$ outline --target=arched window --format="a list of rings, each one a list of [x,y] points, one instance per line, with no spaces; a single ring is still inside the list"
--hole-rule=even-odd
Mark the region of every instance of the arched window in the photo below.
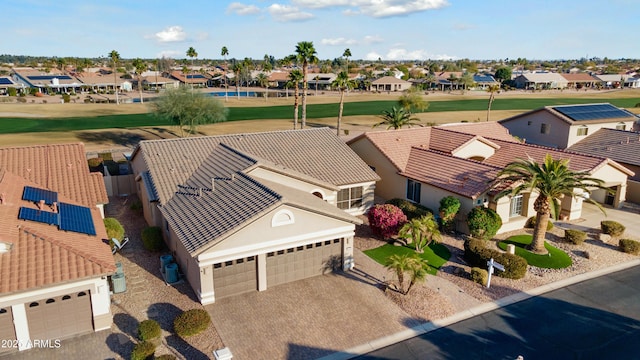
[[[29,306],[30,308],[39,306],[39,303],[37,302],[31,302]]]
[[[47,299],[46,301],[46,305],[47,304],[55,303],[55,299],[49,298],[51,299]]]
[[[616,124],[616,130],[626,130],[626,124],[623,122],[618,122],[620,123]]]
[[[316,191],[317,192],[314,192],[311,194],[321,199],[323,199],[323,195],[320,192]]]
[[[77,296],[80,297],[88,295],[84,292],[79,292]]]
[[[471,160],[472,160],[476,161],[481,162],[485,160],[485,157],[481,156],[472,156],[468,158]]]
[[[4,314],[7,313],[7,310],[3,308],[1,309],[0,310],[0,314]]]
[[[271,222],[272,227],[274,227],[292,224],[296,221],[292,212],[286,209],[283,209],[275,213],[274,215]]]
[[[66,295],[62,297],[63,302],[64,300],[68,300],[72,298],[70,297],[72,296]]]

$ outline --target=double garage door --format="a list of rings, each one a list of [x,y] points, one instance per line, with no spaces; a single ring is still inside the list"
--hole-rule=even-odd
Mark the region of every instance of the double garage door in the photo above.
[[[330,272],[336,265],[341,265],[342,253],[341,239],[334,239],[269,253],[266,258],[267,278],[267,288],[274,286]],[[257,260],[255,256],[214,264],[213,274],[215,297],[219,299],[248,292],[257,291],[258,287],[257,278]]]
[[[80,292],[29,303],[25,304],[29,330],[31,339],[56,339],[67,338],[76,335],[93,332],[92,314],[90,296],[88,291]]]

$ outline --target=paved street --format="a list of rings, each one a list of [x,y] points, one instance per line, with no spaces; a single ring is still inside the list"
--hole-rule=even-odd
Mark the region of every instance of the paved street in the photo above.
[[[357,358],[361,360],[376,359],[400,359],[404,360],[419,359],[515,359],[521,354],[525,360],[540,359],[640,359],[637,342],[640,337],[640,265],[629,269],[595,278],[474,317],[420,336],[381,349]]]

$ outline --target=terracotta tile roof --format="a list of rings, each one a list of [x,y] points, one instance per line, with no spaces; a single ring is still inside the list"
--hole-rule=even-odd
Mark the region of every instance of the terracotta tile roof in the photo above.
[[[560,75],[570,82],[598,82],[599,80],[591,76],[590,74],[586,73],[563,73]]]
[[[372,80],[372,84],[407,84],[410,82],[400,79],[399,79],[393,76],[384,76],[380,78],[373,81]]]
[[[454,157],[448,154],[443,153],[423,148],[413,147],[410,152],[409,160],[406,169],[399,174],[415,180],[458,194],[475,199],[476,197],[490,189],[491,185],[491,181],[495,179],[500,168],[495,167],[470,160]]]
[[[414,128],[383,131],[367,132],[352,139],[347,144],[351,144],[364,138],[368,139],[398,170],[402,170],[406,167],[410,152],[412,147],[421,145],[428,149],[431,136],[432,127],[423,127],[419,128]]]
[[[32,182],[43,188],[61,193],[72,200],[85,206],[92,207],[98,204],[107,204],[108,200],[104,184],[98,175],[90,175],[86,159],[84,146],[81,142],[74,144],[44,145],[37,146],[0,148],[0,166],[8,171]]]
[[[511,141],[516,140],[509,133],[508,129],[497,122],[493,121],[489,122],[467,123],[457,123],[440,125],[436,128],[450,130],[462,133],[478,135],[488,139],[499,139],[507,141]]]
[[[12,243],[11,250],[0,255],[0,293],[5,294],[51,285],[62,282],[110,274],[115,271],[115,263],[109,246],[105,241],[107,237],[99,209],[93,205],[90,209],[96,232],[95,236],[59,230],[56,226],[18,219],[18,212],[21,207],[37,209],[36,203],[22,200],[24,186],[39,186],[37,184],[5,170],[0,170],[0,192],[4,198],[0,206],[0,241]],[[73,200],[59,193],[59,201],[74,204]],[[53,210],[45,208],[48,212]]]
[[[640,166],[640,133],[614,129],[602,128],[573,145],[568,150],[578,153],[601,157],[606,157],[620,163]]]

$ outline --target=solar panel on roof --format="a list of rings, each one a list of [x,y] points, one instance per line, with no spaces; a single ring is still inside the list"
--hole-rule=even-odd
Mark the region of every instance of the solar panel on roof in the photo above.
[[[58,215],[60,214],[51,212],[34,209],[30,208],[22,207],[19,210],[18,218],[20,219],[34,221],[51,225],[58,225],[59,218]]]
[[[59,227],[61,230],[70,231],[92,235],[96,235],[96,231],[90,209],[86,207],[64,203],[60,203],[59,207],[60,209],[60,218]]]
[[[552,108],[575,121],[593,120],[617,118],[626,118],[634,116],[634,115],[623,109],[618,108],[610,104],[589,104],[585,105],[559,106]]]
[[[11,85],[14,83],[8,78],[0,78],[0,85]]]
[[[39,81],[53,80],[52,79],[56,78],[59,80],[72,80],[71,76],[65,75],[35,75],[33,76],[28,76],[26,77],[30,80]]]
[[[59,193],[43,189],[31,187],[26,185],[24,188],[22,199],[29,201],[38,202],[43,199],[47,205],[52,205],[53,203],[58,201],[58,194]]]
[[[200,74],[196,74],[192,75],[187,75],[187,78],[190,79],[201,79],[206,78],[202,75]]]

